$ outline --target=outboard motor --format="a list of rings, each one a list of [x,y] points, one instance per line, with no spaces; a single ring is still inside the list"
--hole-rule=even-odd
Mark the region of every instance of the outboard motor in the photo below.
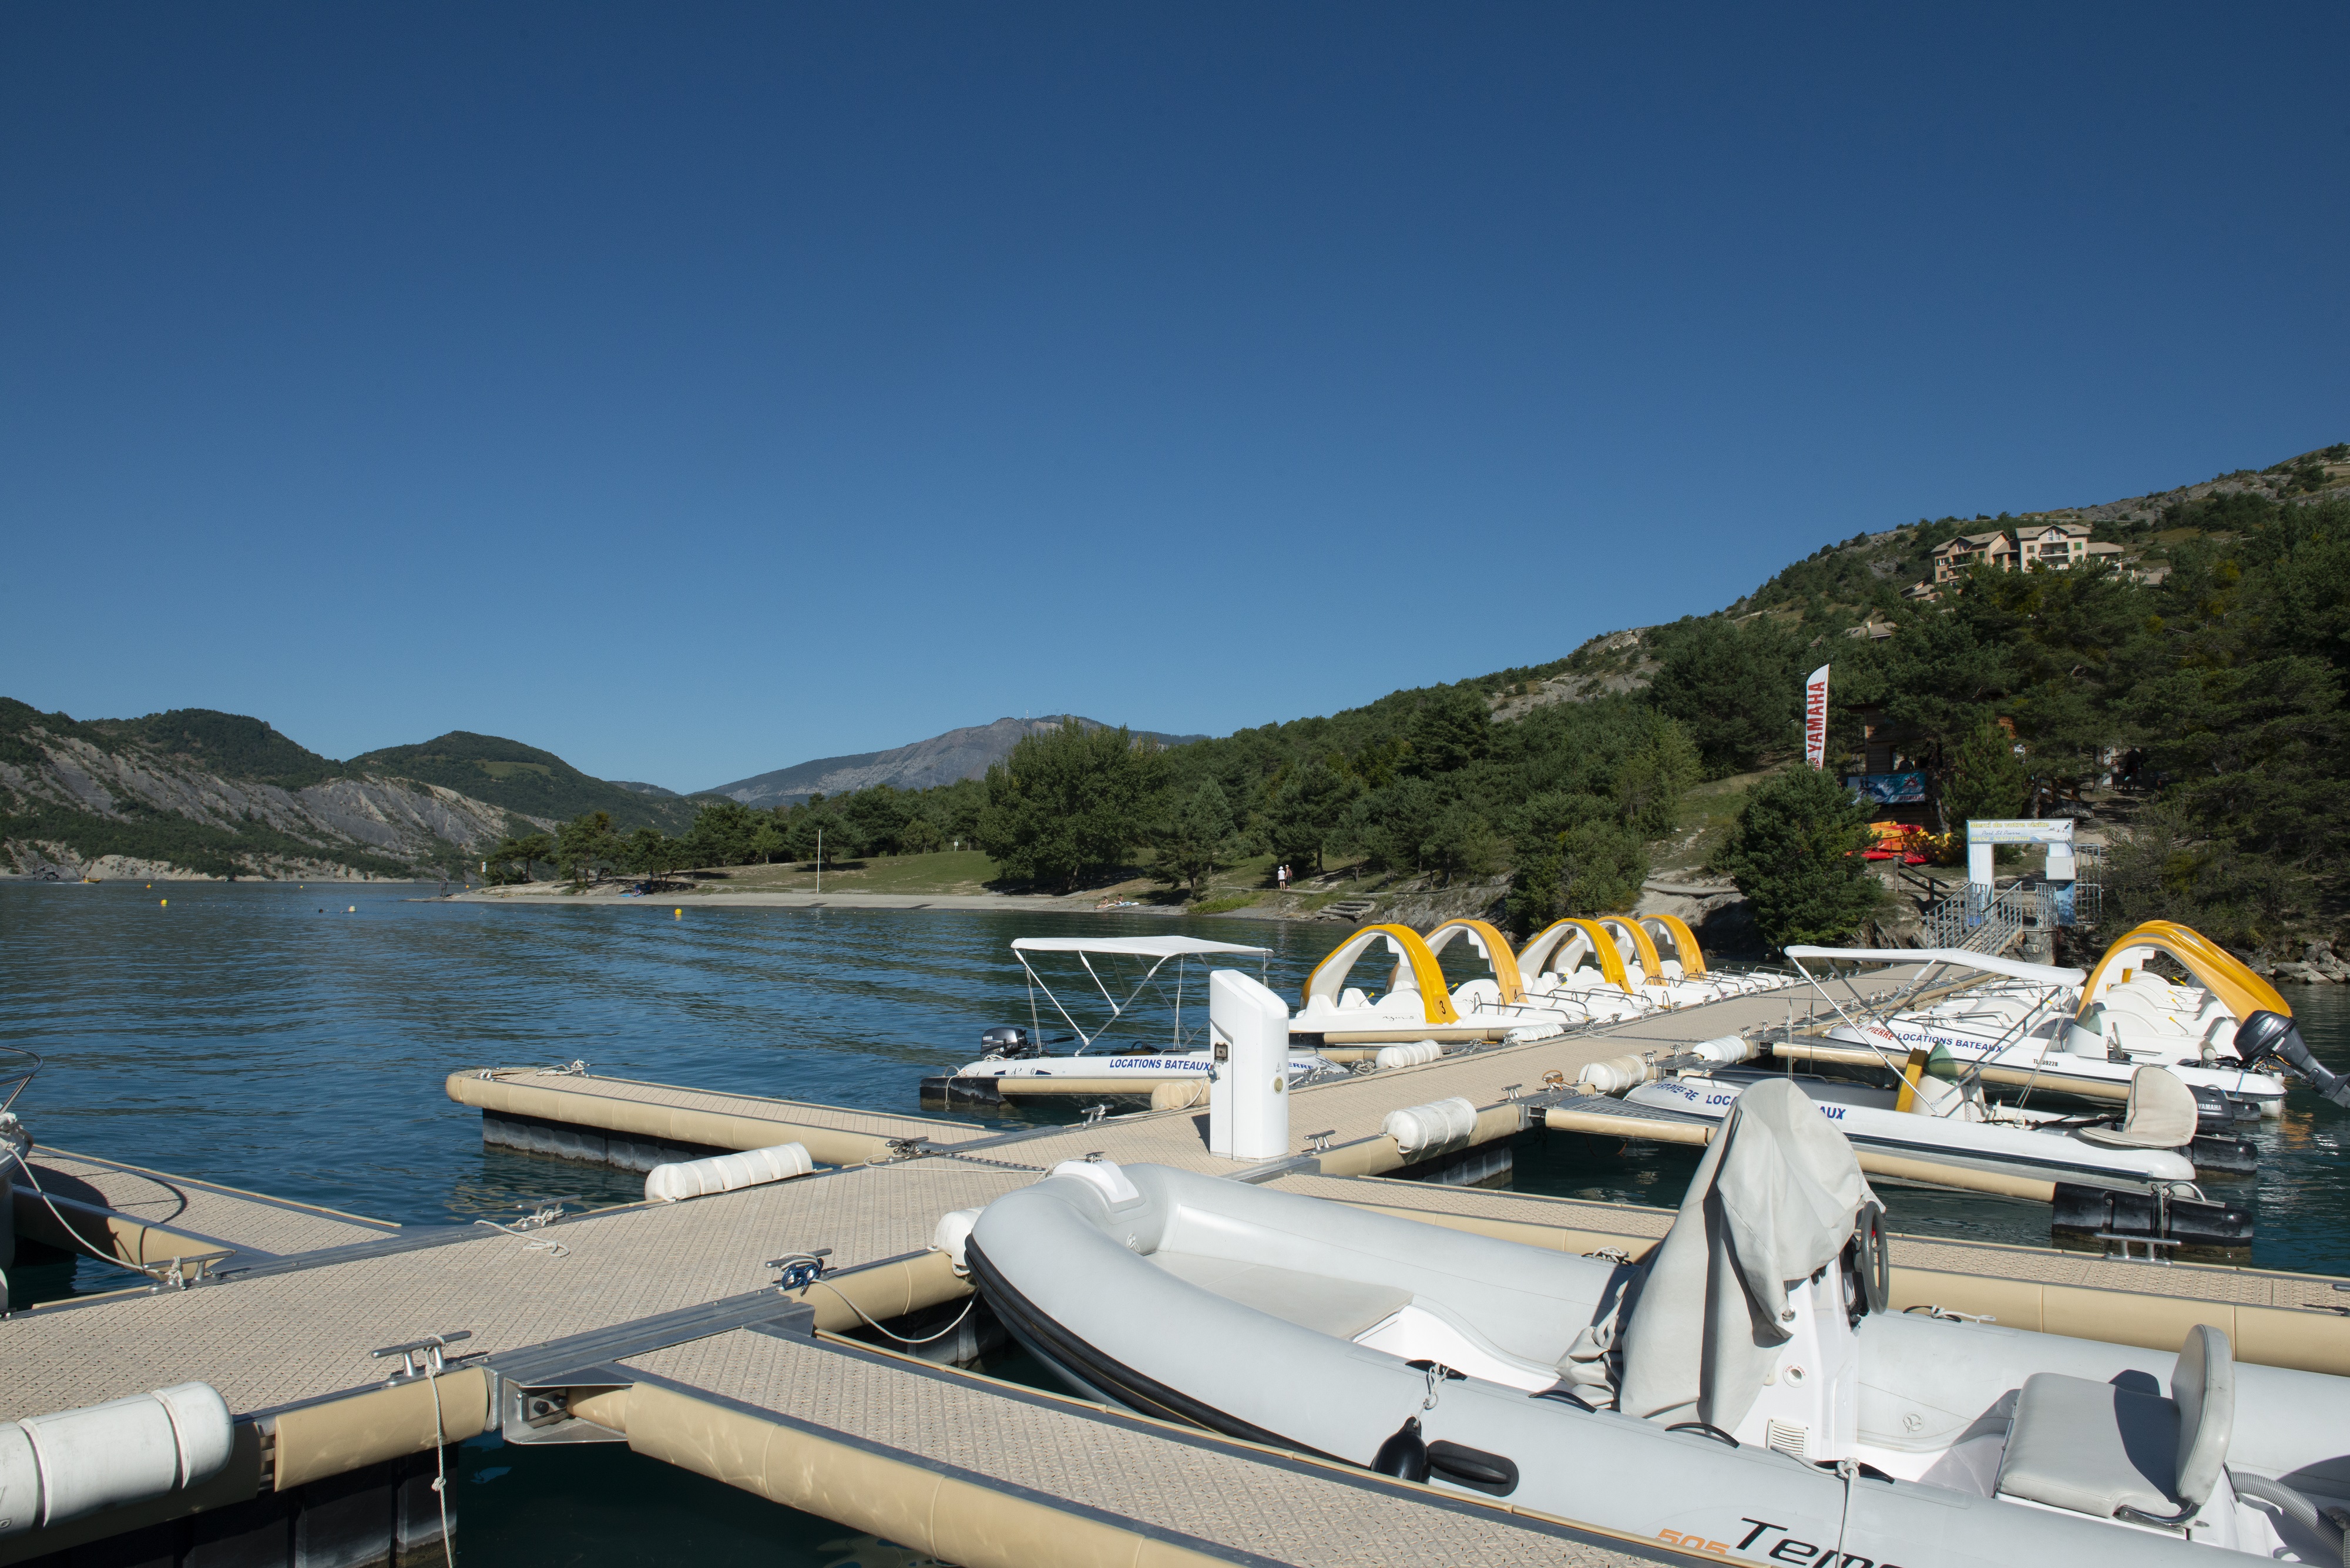
[[[2338,1106],[2350,1109],[2350,1078],[2336,1075],[2314,1058],[2290,1019],[2272,1011],[2262,1010],[2252,1012],[2238,1029],[2233,1047],[2247,1070],[2255,1070],[2271,1058],[2282,1062],[2324,1097]]]
[[[1028,1030],[1015,1026],[1000,1026],[985,1030],[981,1037],[983,1055],[993,1058],[1018,1058],[1043,1055],[1045,1052],[1041,1042]]]

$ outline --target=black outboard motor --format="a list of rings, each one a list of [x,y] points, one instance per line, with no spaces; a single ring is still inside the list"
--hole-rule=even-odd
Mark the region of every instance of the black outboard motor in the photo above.
[[[999,1026],[983,1031],[982,1041],[983,1056],[1001,1058],[1017,1058],[1044,1055],[1043,1044],[1027,1030],[1015,1026]]]
[[[2338,1106],[2350,1109],[2350,1078],[2336,1075],[2314,1058],[2291,1020],[2268,1009],[2252,1012],[2237,1030],[2233,1047],[2248,1070],[2257,1068],[2272,1058],[2281,1061],[2324,1097]]]

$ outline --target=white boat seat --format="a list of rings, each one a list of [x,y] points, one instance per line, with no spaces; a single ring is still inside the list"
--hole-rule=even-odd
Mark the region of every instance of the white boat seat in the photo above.
[[[2173,1398],[2056,1374],[2036,1374],[2025,1379],[1994,1489],[2001,1494],[2104,1518],[2136,1516],[2139,1522],[2177,1522],[2207,1502],[2222,1471],[2232,1430],[2233,1375],[2228,1339],[2216,1326],[2199,1324],[2190,1331],[2172,1375]]]
[[[1170,1274],[1230,1301],[1307,1329],[1348,1341],[1412,1302],[1414,1293],[1407,1290],[1204,1255],[1162,1250],[1150,1254],[1150,1261]]]
[[[2198,1109],[2192,1090],[2175,1075],[2158,1065],[2140,1066],[2132,1076],[2124,1120],[2118,1127],[2084,1127],[2077,1135],[2085,1140],[2106,1147],[2137,1148],[2180,1148],[2191,1142],[2198,1129]]]

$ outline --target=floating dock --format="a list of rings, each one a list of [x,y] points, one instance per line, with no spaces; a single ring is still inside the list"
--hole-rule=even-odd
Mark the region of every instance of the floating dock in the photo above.
[[[1659,1013],[1606,1029],[1313,1085],[1294,1096],[1290,1153],[1240,1167],[1208,1153],[1204,1113],[1171,1110],[1018,1131],[608,1078],[572,1069],[471,1069],[447,1080],[492,1140],[620,1164],[800,1141],[831,1168],[798,1179],[680,1203],[626,1205],[539,1224],[402,1227],[43,1147],[30,1162],[76,1234],[128,1262],[163,1268],[162,1283],[27,1308],[0,1325],[8,1372],[0,1417],[30,1417],[198,1379],[220,1390],[239,1425],[230,1469],[198,1490],[0,1540],[0,1563],[79,1563],[78,1545],[103,1540],[108,1562],[302,1563],[434,1561],[442,1537],[430,1485],[439,1449],[488,1430],[516,1443],[608,1441],[960,1564],[1297,1563],[1676,1561],[1702,1554],[1037,1392],[860,1343],[857,1330],[958,1302],[970,1287],[930,1244],[938,1218],[1024,1187],[1066,1158],[1155,1161],[1574,1252],[1612,1247],[1637,1257],[1664,1235],[1671,1211],[1390,1179],[1408,1156],[1380,1127],[1388,1111],[1460,1095],[1480,1107],[1475,1146],[1503,1148],[1588,1062],[1779,1025],[1790,1011],[1782,992]],[[1995,1315],[2003,1324],[2168,1348],[2199,1321],[2228,1329],[2240,1359],[2350,1375],[2350,1297],[2330,1278],[1898,1236],[1892,1240],[1894,1305]],[[380,1349],[450,1339],[441,1374],[387,1382]],[[772,1259],[830,1248],[824,1277],[784,1289]],[[19,1233],[45,1240],[60,1223],[20,1181],[15,1198]]]

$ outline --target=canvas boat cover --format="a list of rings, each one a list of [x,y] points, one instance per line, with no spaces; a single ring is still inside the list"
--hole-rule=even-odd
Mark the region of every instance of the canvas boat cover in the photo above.
[[[1699,1420],[1728,1431],[1748,1413],[1791,1332],[1783,1325],[1791,1282],[1802,1282],[1838,1256],[1853,1234],[1862,1204],[1874,1200],[1850,1145],[1792,1082],[1770,1078],[1742,1092],[1704,1156],[1673,1225],[1657,1251],[1623,1334],[1624,1369],[1618,1408],[1659,1422]]]

